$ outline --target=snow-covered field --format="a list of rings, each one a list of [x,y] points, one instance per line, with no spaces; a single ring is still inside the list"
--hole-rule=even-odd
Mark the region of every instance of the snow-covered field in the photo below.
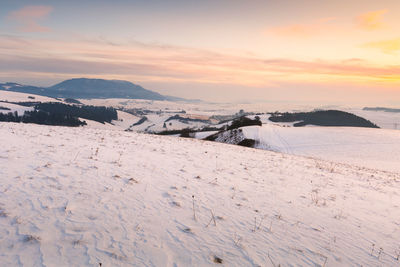
[[[348,112],[349,112],[362,117],[371,121],[378,125],[379,127],[387,129],[395,129],[400,130],[400,113],[389,112],[381,111],[376,111],[357,109],[349,109]]]
[[[280,125],[266,124],[261,127],[257,126],[242,127],[244,137],[256,140],[258,143],[257,147],[270,150],[291,154],[314,157],[342,163],[347,163],[367,167],[385,170],[400,172],[400,131],[398,130],[350,127],[284,127]]]
[[[132,132],[83,128],[52,127],[26,124],[0,123],[0,261],[2,266],[100,266],[165,266],[205,266],[210,265],[239,266],[350,266],[398,266],[400,231],[400,174],[396,173],[309,158],[192,139],[140,134]]]

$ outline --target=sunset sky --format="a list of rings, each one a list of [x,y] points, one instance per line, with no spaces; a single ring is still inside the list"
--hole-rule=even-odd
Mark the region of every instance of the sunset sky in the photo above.
[[[72,77],[90,77],[128,80],[164,94],[215,101],[285,101],[400,105],[400,0],[340,0],[332,1],[310,0],[251,0],[153,1],[137,0],[93,1],[87,0],[73,1],[15,1],[0,0],[0,82],[12,81],[43,86],[48,86]]]

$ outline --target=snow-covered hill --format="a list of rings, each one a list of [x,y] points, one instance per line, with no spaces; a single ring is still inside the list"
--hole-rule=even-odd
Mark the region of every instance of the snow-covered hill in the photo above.
[[[395,266],[399,264],[400,216],[399,202],[400,174],[303,157],[198,140],[99,129],[54,127],[24,124],[0,123],[0,261],[3,266],[100,266],[165,266],[201,266],[212,265],[237,266],[348,266]]]
[[[32,94],[23,93],[7,91],[0,90],[0,101],[19,102],[60,102],[60,101],[54,98]]]

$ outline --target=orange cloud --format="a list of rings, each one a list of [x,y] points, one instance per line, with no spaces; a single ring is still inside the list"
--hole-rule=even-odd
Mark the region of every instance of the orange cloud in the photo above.
[[[49,6],[26,6],[18,10],[14,11],[9,14],[8,18],[15,21],[19,24],[19,30],[25,32],[45,32],[50,31],[50,28],[46,27],[40,25],[38,21],[49,15],[53,8]]]
[[[387,8],[382,10],[378,10],[365,13],[360,15],[356,18],[358,27],[365,30],[374,30],[382,28],[386,26],[386,25],[383,21],[383,16],[388,12]]]
[[[314,36],[319,34],[323,32],[332,27],[332,26],[328,23],[336,19],[329,16],[329,18],[324,18],[314,21],[310,23],[298,24],[294,24],[288,25],[269,28],[268,31],[273,33],[277,35],[288,37],[299,37],[301,38]]]
[[[374,48],[380,49],[382,52],[389,54],[392,54],[396,52],[400,51],[400,38],[397,38],[397,39],[374,42],[368,43],[364,45],[365,47]]]

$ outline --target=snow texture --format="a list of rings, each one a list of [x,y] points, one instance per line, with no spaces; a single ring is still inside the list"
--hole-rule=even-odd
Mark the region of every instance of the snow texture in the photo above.
[[[400,130],[380,129],[353,127],[284,127],[277,125],[268,124],[261,127],[257,126],[243,127],[243,134],[247,138],[256,140],[258,148],[266,149],[291,154],[314,157],[337,162],[346,163],[389,171],[400,172]]]
[[[151,135],[120,131],[93,129],[82,127],[74,128],[8,123],[0,123],[0,261],[3,266],[71,266],[106,266],[199,266],[218,265],[219,260],[223,266],[336,266],[395,266],[399,265],[400,215],[400,174],[386,171],[273,152],[193,139]]]

